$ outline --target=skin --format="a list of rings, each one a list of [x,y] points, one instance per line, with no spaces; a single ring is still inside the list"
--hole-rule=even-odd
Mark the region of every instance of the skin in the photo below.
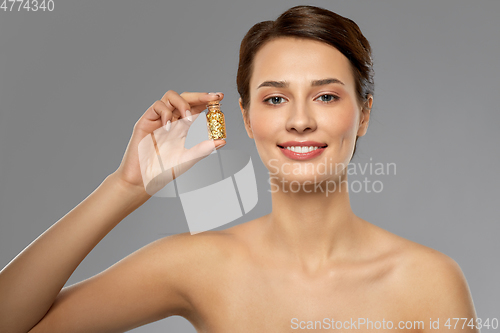
[[[76,208],[73,215],[65,216],[10,263],[0,274],[0,291],[17,290],[9,300],[0,302],[0,310],[15,307],[28,310],[11,312],[13,319],[0,321],[0,327],[15,332],[120,332],[173,315],[185,316],[200,332],[289,332],[295,328],[311,328],[315,320],[355,321],[365,317],[374,322],[393,321],[394,329],[359,326],[360,331],[395,332],[400,321],[423,321],[423,327],[403,330],[414,332],[430,332],[429,319],[440,320],[440,328],[431,331],[450,331],[444,324],[448,318],[477,318],[466,281],[458,264],[442,253],[402,238],[365,221],[352,212],[346,187],[328,194],[314,190],[313,182],[328,181],[339,184],[348,177],[340,170],[332,174],[316,175],[312,173],[320,162],[347,164],[351,159],[356,135],[363,136],[367,130],[373,99],[369,97],[362,106],[357,102],[350,62],[338,50],[324,43],[304,39],[278,38],[264,45],[256,55],[250,85],[251,102],[248,110],[241,109],[249,137],[254,140],[261,158],[273,176],[272,213],[222,231],[210,231],[192,235],[186,233],[162,238],[135,252],[96,276],[61,290],[62,286],[85,256],[114,225],[150,198],[144,190],[136,154],[138,141],[169,120],[184,118],[187,108],[194,114],[201,112],[208,100],[222,99],[224,94],[188,93],[179,94],[170,91],[152,106],[137,123],[121,165],[97,190]],[[288,140],[325,142],[328,146],[319,158],[289,166],[292,161],[283,155],[277,144]],[[109,217],[91,214],[101,201],[106,199]],[[311,80],[335,78],[343,82],[311,87]],[[258,87],[263,81],[288,81],[288,87]],[[301,191],[292,192],[284,181],[306,184]],[[54,267],[35,267],[35,263],[43,259]],[[32,288],[21,301],[18,296],[28,285]],[[466,326],[461,332],[479,332]],[[37,279],[20,281],[36,273]],[[61,249],[54,250],[56,238]],[[73,234],[73,241],[64,241]]]

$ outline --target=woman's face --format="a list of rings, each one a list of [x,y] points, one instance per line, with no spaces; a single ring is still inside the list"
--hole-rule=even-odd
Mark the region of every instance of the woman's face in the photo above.
[[[249,136],[254,139],[260,156],[272,176],[302,182],[307,180],[315,182],[331,178],[333,174],[340,174],[352,157],[356,136],[361,136],[365,134],[369,118],[369,109],[363,109],[357,104],[354,78],[347,58],[335,48],[325,43],[312,40],[286,37],[275,39],[265,44],[256,54],[250,84],[250,105],[245,124]],[[281,148],[285,142],[292,142],[315,141],[325,147],[320,154],[309,159],[297,160]]]

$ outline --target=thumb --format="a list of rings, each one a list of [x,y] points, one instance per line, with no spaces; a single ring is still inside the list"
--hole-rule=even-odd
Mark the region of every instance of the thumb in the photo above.
[[[186,151],[184,158],[185,161],[193,161],[189,164],[193,164],[205,157],[209,155],[216,149],[220,148],[226,144],[225,140],[206,140],[199,143],[193,147]]]
[[[214,140],[216,150],[217,149],[219,149],[223,147],[226,143],[226,141],[221,139],[216,139],[218,140]]]

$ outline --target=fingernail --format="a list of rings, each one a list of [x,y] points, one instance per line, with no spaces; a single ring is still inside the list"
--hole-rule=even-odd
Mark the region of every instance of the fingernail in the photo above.
[[[191,112],[188,110],[186,110],[186,118],[190,121],[192,121]]]
[[[211,92],[207,94],[213,95],[217,93]]]
[[[164,127],[166,131],[170,131],[169,130],[171,126],[171,122],[169,119]]]
[[[216,149],[223,147],[226,143],[227,142],[224,142],[216,146]]]
[[[224,93],[220,92],[215,93],[220,97],[223,95],[223,94]]]

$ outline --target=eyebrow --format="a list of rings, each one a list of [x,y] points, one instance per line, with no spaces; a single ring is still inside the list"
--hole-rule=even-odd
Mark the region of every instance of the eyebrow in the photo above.
[[[285,81],[264,81],[264,82],[260,84],[257,88],[258,89],[262,87],[268,87],[285,88],[289,87],[289,82]],[[328,79],[315,80],[311,81],[311,86],[315,87],[317,86],[321,86],[334,83],[345,85],[341,80],[334,78],[326,78]]]

